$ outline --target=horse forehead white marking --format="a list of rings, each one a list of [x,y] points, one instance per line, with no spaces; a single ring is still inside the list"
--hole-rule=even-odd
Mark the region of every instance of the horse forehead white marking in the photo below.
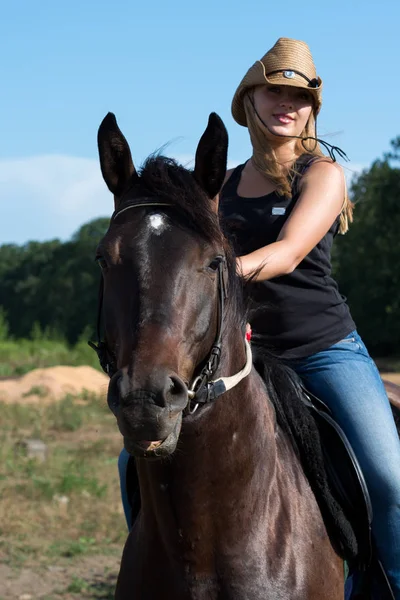
[[[148,218],[149,224],[154,233],[159,234],[166,229],[167,226],[165,220],[164,216],[158,213],[152,213],[154,214],[150,214]]]

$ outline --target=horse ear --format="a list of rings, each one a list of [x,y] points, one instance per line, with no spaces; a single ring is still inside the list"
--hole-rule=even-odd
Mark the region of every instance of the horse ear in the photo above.
[[[98,132],[98,146],[101,170],[104,179],[107,186],[117,199],[121,196],[124,189],[128,182],[136,173],[128,143],[119,128],[114,113],[108,113],[101,123]]]
[[[214,199],[221,190],[226,172],[227,163],[228,141],[228,134],[224,124],[220,117],[215,113],[211,113],[209,119],[207,127],[200,140],[197,148],[195,160],[194,177],[207,194],[210,199]]]

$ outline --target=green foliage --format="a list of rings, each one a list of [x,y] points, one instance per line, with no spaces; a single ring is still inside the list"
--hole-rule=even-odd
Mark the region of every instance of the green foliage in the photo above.
[[[49,555],[54,555],[66,557],[70,558],[76,556],[86,554],[95,546],[96,540],[93,538],[89,538],[81,537],[77,540],[67,541],[61,540],[56,542],[50,546],[48,551]]]
[[[0,342],[5,340],[8,338],[9,330],[9,326],[6,318],[6,314],[4,308],[0,306]]]
[[[352,184],[351,193],[355,206],[354,222],[345,236],[336,241],[335,264],[335,273],[339,282],[341,291],[346,295],[355,321],[371,352],[376,355],[384,356],[399,353],[400,323],[400,169],[392,164],[400,159],[400,137],[392,142],[392,152],[388,153],[383,160],[376,160],[369,170],[365,170]]]
[[[43,242],[30,242],[20,247],[8,244],[0,247],[0,275],[2,283],[0,290],[0,304],[6,312],[11,335],[15,338],[30,338],[34,341],[65,338],[69,343],[76,343],[85,328],[94,324],[96,320],[97,300],[99,280],[99,270],[94,260],[96,246],[108,227],[109,219],[101,218],[90,222],[79,229],[70,241],[63,243],[58,240]]]
[[[71,593],[76,594],[84,592],[87,588],[88,586],[87,582],[83,579],[74,576],[72,581],[69,585],[67,589],[67,592]]]
[[[82,425],[82,412],[77,410],[72,397],[67,395],[66,398],[59,402],[51,404],[48,410],[48,413],[52,423],[52,428],[57,431],[77,431]]]
[[[62,494],[69,495],[73,493],[85,493],[87,497],[103,498],[107,490],[107,485],[105,484],[101,485],[97,477],[93,476],[83,462],[71,461],[66,467],[65,471],[62,475],[57,483],[57,493]]]
[[[43,386],[32,386],[27,392],[23,394],[23,397],[28,397],[34,395],[36,395],[42,398],[46,397],[48,394],[48,390]]]
[[[15,376],[22,375],[33,369],[61,365],[78,366],[84,364],[100,369],[97,356],[94,352],[83,339],[79,341],[75,345],[71,346],[65,342],[46,339],[36,339],[0,340],[0,376]]]

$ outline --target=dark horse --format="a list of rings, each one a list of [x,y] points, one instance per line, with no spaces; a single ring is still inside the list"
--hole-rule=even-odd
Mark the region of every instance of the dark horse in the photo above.
[[[136,458],[143,507],[126,542],[115,597],[119,600],[207,600],[322,600],[342,600],[344,585],[343,562],[333,550],[313,494],[289,440],[279,427],[264,383],[251,364],[251,355],[245,341],[245,315],[241,305],[241,292],[231,251],[219,228],[215,200],[224,180],[227,152],[227,132],[219,117],[213,113],[197,148],[194,172],[188,171],[166,157],[149,158],[139,174],[135,170],[128,145],[112,114],[108,114],[100,126],[98,139],[102,174],[115,199],[115,211],[108,231],[98,247],[97,258],[103,272],[103,310],[105,325],[103,360],[111,375],[108,397],[128,452]]]

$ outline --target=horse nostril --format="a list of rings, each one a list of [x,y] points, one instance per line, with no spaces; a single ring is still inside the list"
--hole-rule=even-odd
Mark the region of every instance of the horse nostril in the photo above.
[[[187,394],[187,388],[183,381],[177,376],[171,374],[170,379],[170,386],[169,393],[173,396],[182,396],[182,395],[186,396]]]

